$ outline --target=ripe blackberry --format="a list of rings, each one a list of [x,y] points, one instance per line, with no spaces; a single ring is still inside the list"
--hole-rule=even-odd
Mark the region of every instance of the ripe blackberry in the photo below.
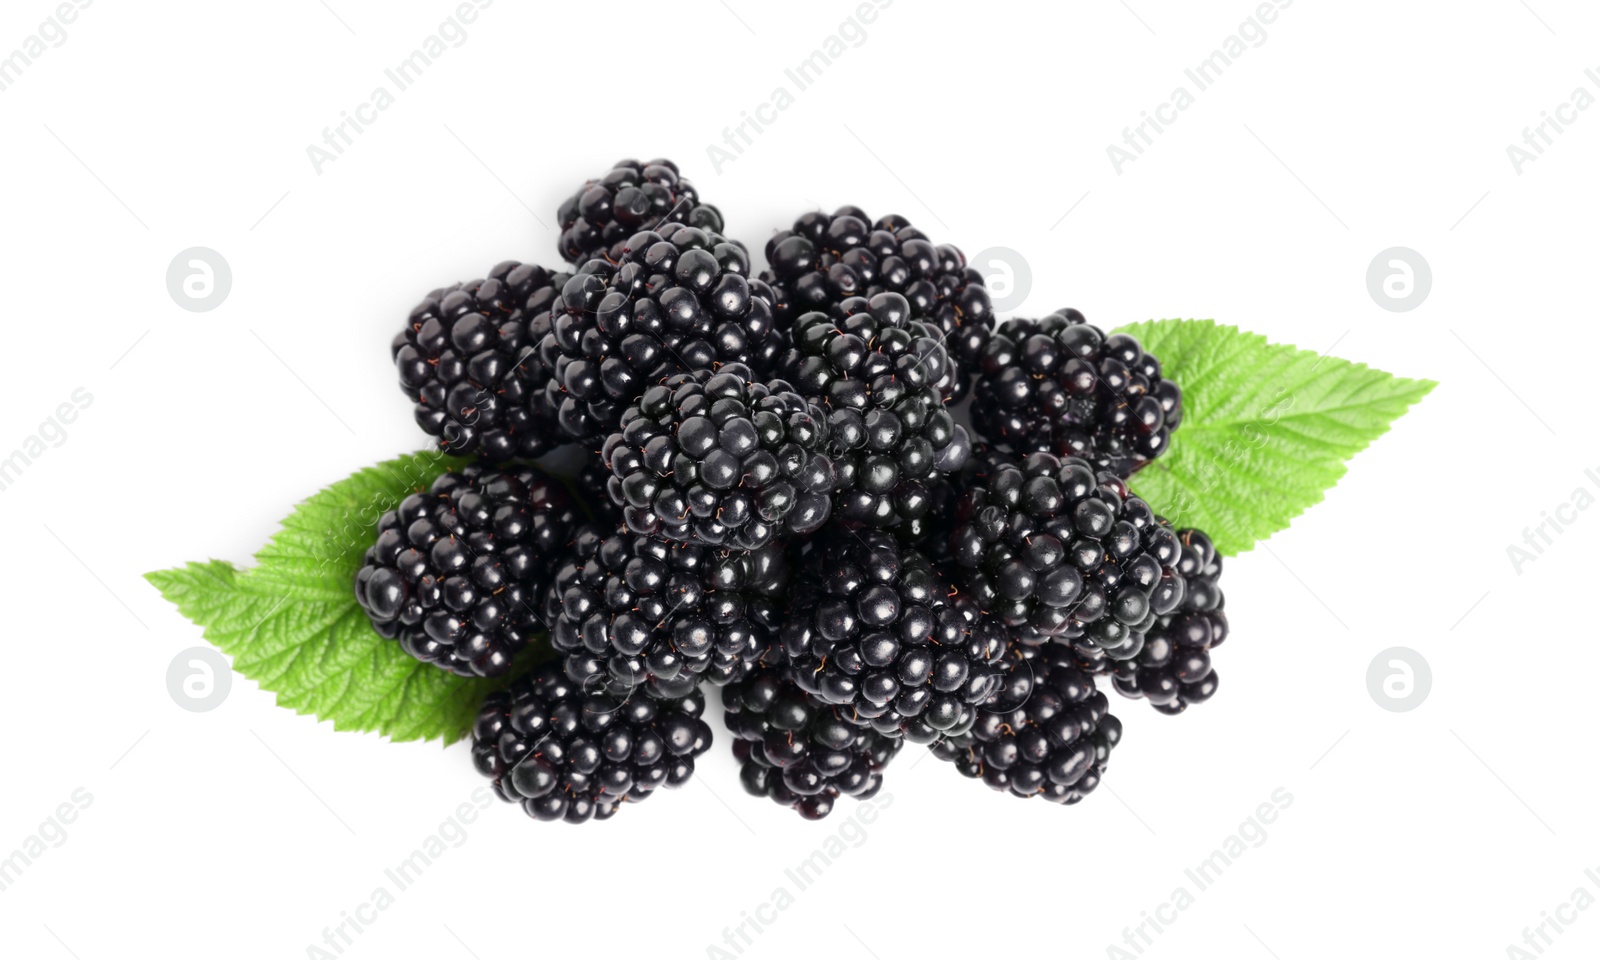
[[[1087,323],[1080,312],[1068,308],[1038,320],[1012,319],[998,325],[982,351],[971,416],[977,431],[999,447],[1022,454],[1038,451],[1086,458],[1098,469],[1109,470],[1124,478],[1165,451],[1182,419],[1181,391],[1173,381],[1161,378],[1161,363],[1128,334],[1107,334]]]
[[[462,676],[492,677],[505,674],[532,637],[545,629],[539,614],[544,586],[579,522],[579,514],[565,486],[533,466],[499,469],[473,462],[459,472],[440,475],[428,493],[413,493],[379,519],[377,536],[355,581],[356,598],[381,636],[397,640],[409,655]]]
[[[780,590],[776,596],[761,596],[748,602],[747,615],[755,628],[750,633],[750,642],[737,654],[716,654],[700,678],[714,686],[722,687],[742,681],[757,671],[786,667],[788,659],[781,642],[781,630],[786,611],[784,604],[785,598]]]
[[[721,214],[714,206],[700,204],[697,192],[689,180],[680,176],[677,165],[664,157],[643,163],[630,159],[621,160],[601,178],[588,181],[558,209],[559,236],[558,247],[564,260],[577,265],[604,255],[641,230],[650,229],[669,217],[719,234],[724,229]]]
[[[903,743],[842,719],[840,710],[803,691],[784,669],[760,669],[724,691],[725,724],[734,737],[734,754],[741,764],[741,783],[751,795],[765,796],[813,821],[828,816],[840,795],[863,799],[873,797],[882,785],[882,771]]]
[[[980,440],[973,440],[967,462],[961,470],[948,474],[941,474],[915,488],[918,497],[905,499],[913,508],[897,507],[903,514],[891,530],[901,542],[914,547],[938,566],[950,582],[965,586],[962,569],[953,562],[952,535],[956,527],[958,511],[970,478],[981,474],[988,465],[1004,462],[1015,462],[1015,458],[996,450]]]
[[[671,221],[633,235],[619,246],[615,262],[599,258],[587,261],[563,287],[561,305],[552,315],[552,332],[541,349],[556,375],[547,392],[564,429],[573,436],[598,444],[613,430],[623,409],[663,377],[712,367],[723,362],[743,363],[764,376],[772,371],[783,342],[772,317],[772,293],[765,283],[749,278],[749,256],[742,245],[711,231]]]
[[[800,317],[793,332],[794,344],[782,360],[785,377],[803,395],[822,399],[827,409],[831,453],[837,477],[834,500],[834,514],[851,524],[890,527],[927,508],[928,483],[964,467],[972,449],[969,434],[949,414],[936,386],[949,371],[948,358],[933,326],[912,318],[907,300],[898,293],[879,293],[870,299],[848,298],[827,313],[813,312]]]
[[[618,430],[607,439],[601,452],[618,484],[609,484],[632,532],[703,545],[757,549],[781,535],[809,535],[830,516],[834,472],[831,460],[822,451],[829,436],[822,406],[802,398],[784,381],[759,382],[743,364],[725,364],[718,371],[702,370],[676,375],[649,389],[623,413]]]
[[[807,692],[846,709],[841,715],[852,722],[871,726],[884,735],[924,742],[965,729],[975,720],[975,706],[994,694],[1000,679],[998,663],[1007,643],[1004,627],[951,588],[924,556],[884,532],[835,529],[800,548],[789,616],[781,636],[798,684]]]
[[[850,297],[871,297],[884,292],[897,293],[908,300],[914,318],[934,325],[956,362],[940,384],[946,398],[953,401],[964,397],[993,322],[993,308],[981,274],[967,266],[966,256],[954,245],[935,245],[906,219],[892,214],[874,222],[859,208],[845,205],[831,214],[812,212],[799,217],[791,230],[778,232],[767,243],[765,252],[770,269],[762,274],[778,296],[778,320],[786,326],[808,311],[826,311]]]
[[[1218,676],[1211,664],[1210,651],[1226,641],[1229,629],[1222,592],[1217,583],[1222,571],[1222,559],[1205,533],[1191,528],[1176,531],[1182,550],[1176,568],[1185,585],[1181,604],[1173,613],[1159,617],[1147,635],[1144,648],[1137,658],[1116,664],[1112,684],[1123,696],[1147,699],[1156,710],[1168,714],[1181,713],[1187,706],[1207,701],[1217,690]]]
[[[565,440],[558,426],[556,406],[543,391],[553,372],[537,349],[550,330],[550,312],[569,276],[534,265],[507,261],[495,266],[486,278],[435,290],[412,310],[405,329],[394,338],[391,351],[403,392],[414,402],[416,422],[450,454],[476,454],[492,461],[537,457]]]
[[[1181,545],[1169,526],[1110,472],[1095,473],[1085,460],[1036,452],[1016,463],[994,456],[968,472],[952,538],[953,558],[964,570],[965,585],[982,608],[1000,617],[1022,641],[1036,644],[1055,637],[1090,655],[1099,653],[1118,661],[1138,655],[1146,632],[1160,615],[1170,613],[1182,599],[1182,579],[1176,571]]]
[[[913,481],[902,484],[895,505],[898,521],[891,531],[902,543],[914,548],[936,564],[941,565],[950,558],[950,533],[953,526],[958,493],[956,485],[941,475],[928,481]],[[948,577],[953,582],[959,582],[959,577]]]
[[[1108,713],[1107,698],[1095,688],[1092,676],[1076,668],[1071,651],[1053,643],[1023,655],[1016,647],[1008,657],[1010,674],[1001,693],[981,710],[976,723],[968,735],[942,740],[931,747],[936,756],[953,763],[963,776],[982,780],[993,789],[1024,798],[1037,796],[1061,804],[1074,804],[1098,787],[1110,754],[1121,738],[1121,722]]]
[[[520,804],[527,814],[539,820],[577,823],[610,818],[622,803],[642,801],[660,786],[678,787],[694,773],[694,760],[709,749],[713,734],[703,719],[704,697],[696,688],[679,699],[659,700],[642,694],[619,700],[601,692],[586,691],[563,674],[559,663],[547,663],[530,675],[517,679],[509,689],[490,694],[480,709],[473,730],[473,760],[480,773],[493,780],[495,791],[503,800]]]
[[[737,676],[742,662],[754,659],[770,642],[763,636],[775,629],[788,574],[781,544],[747,552],[660,541],[623,530],[610,533],[592,525],[581,528],[545,595],[544,613],[550,625],[550,644],[563,656],[567,675],[576,682],[598,684],[619,693],[647,683],[652,692],[667,696],[683,696],[704,673],[715,679]]]

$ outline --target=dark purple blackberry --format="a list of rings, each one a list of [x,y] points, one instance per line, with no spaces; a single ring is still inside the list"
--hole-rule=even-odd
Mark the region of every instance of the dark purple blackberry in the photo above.
[[[480,708],[473,732],[473,760],[480,773],[493,780],[496,793],[505,801],[517,803],[534,819],[575,823],[611,818],[621,804],[646,799],[658,786],[679,787],[693,775],[695,759],[711,746],[712,731],[702,718],[705,708],[704,696],[695,688],[679,699],[660,700],[641,694],[619,700],[601,692],[586,691],[564,674],[559,663],[547,663],[502,691],[491,693]]]
[[[841,715],[855,723],[869,725],[884,735],[923,742],[967,728],[975,719],[975,706],[994,694],[1007,635],[1001,622],[981,614],[976,605],[954,591],[926,558],[885,532],[833,529],[799,549],[788,618],[780,634],[797,682],[807,692],[845,708]]]
[[[750,630],[750,640],[737,655],[716,655],[700,678],[707,683],[720,687],[741,681],[757,671],[787,667],[788,659],[781,642],[781,628],[787,612],[783,602],[785,597],[780,591],[779,595],[749,601],[746,614],[756,629]]]
[[[1009,676],[1003,690],[983,708],[969,734],[940,741],[931,747],[936,756],[953,763],[963,776],[983,780],[990,788],[1024,798],[1037,796],[1056,803],[1074,804],[1098,787],[1111,751],[1121,739],[1122,724],[1108,712],[1107,698],[1095,688],[1092,676],[1076,668],[1071,650],[1052,644],[1022,654],[1017,647],[1008,655]]]
[[[891,530],[901,542],[916,549],[937,564],[942,564],[950,558],[950,533],[954,525],[955,510],[959,495],[957,484],[942,476],[925,482],[915,481],[903,485],[896,507],[899,523]],[[960,577],[951,577],[952,582],[959,582]]]
[[[1128,334],[1108,335],[1086,322],[1080,312],[1068,308],[1038,320],[1012,319],[999,324],[983,350],[973,394],[972,418],[978,432],[998,447],[1021,454],[1039,451],[1086,458],[1099,469],[1109,470],[1124,478],[1168,449],[1171,433],[1182,421],[1181,392],[1175,382],[1161,378],[1161,363]]]
[[[851,298],[835,306],[830,313],[807,313],[796,322],[793,345],[781,364],[786,378],[803,395],[822,399],[827,411],[831,453],[837,477],[833,513],[850,524],[880,527],[894,526],[928,508],[929,483],[963,468],[972,450],[969,435],[949,414],[936,386],[948,371],[948,358],[933,327],[911,317],[907,300],[897,293],[881,293],[869,299]]]
[[[744,247],[713,232],[671,221],[632,236],[618,248],[617,261],[590,259],[563,287],[561,307],[553,313],[552,334],[544,340],[541,351],[556,375],[547,393],[566,432],[597,445],[614,429],[624,408],[663,378],[731,362],[744,363],[764,377],[772,372],[784,341],[772,317],[772,293],[765,283],[749,278],[749,257]]]
[[[636,233],[651,228],[668,218],[718,233],[723,230],[722,216],[715,206],[701,204],[692,183],[679,175],[677,164],[660,157],[644,163],[630,159],[620,161],[601,178],[588,181],[559,208],[557,216],[561,233],[557,242],[562,257],[570,263],[581,264],[593,258],[606,255]]]
[[[403,392],[415,403],[415,420],[448,454],[477,455],[496,462],[541,455],[566,440],[557,423],[557,409],[544,390],[553,373],[537,349],[550,331],[550,313],[569,275],[507,260],[493,268],[487,278],[435,290],[412,310],[405,329],[393,339],[391,351]]]
[[[761,275],[773,287],[778,299],[777,317],[786,326],[810,310],[825,312],[847,299],[891,292],[907,298],[914,318],[934,325],[955,362],[939,383],[946,398],[953,401],[965,395],[993,323],[993,308],[981,274],[968,266],[965,255],[954,245],[934,245],[904,218],[892,214],[873,223],[858,207],[844,206],[830,214],[815,211],[799,217],[791,230],[778,232],[768,241],[765,252],[770,269]]]
[[[736,739],[732,748],[741,765],[741,783],[754,796],[765,796],[813,821],[828,816],[840,795],[867,800],[880,790],[883,770],[903,743],[842,719],[840,708],[828,704],[802,690],[784,669],[761,669],[724,690],[725,724]]]
[[[765,636],[776,628],[788,575],[781,544],[747,552],[660,541],[623,530],[609,534],[592,525],[581,529],[546,593],[544,611],[550,625],[550,643],[563,657],[569,678],[620,692],[648,683],[650,691],[665,696],[683,696],[703,674],[714,680],[738,675],[742,663],[755,659],[771,643]]]
[[[1209,700],[1218,687],[1218,676],[1211,664],[1210,651],[1227,640],[1229,629],[1222,592],[1217,582],[1222,572],[1222,559],[1204,532],[1185,528],[1176,532],[1182,548],[1176,568],[1185,585],[1181,605],[1171,614],[1160,616],[1147,634],[1145,645],[1137,658],[1116,664],[1112,684],[1123,696],[1147,699],[1156,710],[1168,714],[1179,714],[1188,706]]]
[[[827,422],[821,404],[801,398],[784,380],[755,381],[748,366],[728,363],[717,369],[675,375],[649,389],[623,413],[617,432],[608,437],[601,451],[617,483],[608,484],[632,532],[702,545],[757,549],[779,536],[804,536],[815,531],[829,518],[835,476],[831,459],[822,452],[828,439]]]
[[[1092,655],[1098,652],[1118,661],[1139,654],[1144,635],[1160,615],[1174,611],[1182,597],[1182,579],[1176,571],[1181,546],[1170,526],[1138,498],[1129,494],[1125,483],[1108,472],[1097,474],[1085,460],[1037,452],[1015,463],[993,456],[967,472],[951,541],[954,561],[963,568],[966,587],[981,607],[1001,618],[1021,641],[1038,644],[1054,637]]]
[[[397,640],[409,655],[462,676],[492,677],[505,674],[532,637],[545,630],[540,614],[543,592],[553,569],[579,523],[579,514],[565,486],[533,466],[497,469],[474,462],[458,472],[441,475],[427,493],[413,493],[379,519],[376,540],[355,580],[355,596],[381,636]]]

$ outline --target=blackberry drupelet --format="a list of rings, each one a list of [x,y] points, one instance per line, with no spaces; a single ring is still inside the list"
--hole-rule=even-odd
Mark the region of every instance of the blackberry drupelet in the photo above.
[[[835,477],[831,460],[822,451],[829,436],[822,406],[801,397],[784,381],[757,382],[749,368],[741,364],[725,364],[718,371],[702,370],[675,375],[650,388],[623,413],[618,430],[607,439],[601,451],[617,483],[608,485],[632,532],[702,545],[757,549],[779,537],[804,536],[816,531],[829,518]]]
[[[786,604],[791,573],[788,554],[785,546],[774,544],[739,556],[717,552],[738,574],[743,585],[736,590],[734,599],[723,595],[730,591],[718,590],[709,606],[716,621],[731,620],[726,626],[727,640],[714,645],[710,661],[700,678],[717,687],[745,677],[762,666],[786,662],[779,633],[788,614]],[[730,577],[719,582],[732,582]]]
[[[581,528],[545,595],[544,613],[550,625],[550,639],[572,680],[622,693],[645,683],[651,692],[670,697],[685,695],[705,673],[715,680],[739,675],[742,663],[758,658],[780,618],[779,606],[787,583],[788,571],[781,544],[747,552],[660,541],[623,530],[610,533],[592,525]]]
[[[883,531],[834,530],[799,549],[789,618],[780,634],[797,683],[808,693],[842,707],[841,716],[853,723],[869,725],[883,735],[924,743],[968,728],[976,717],[975,707],[994,694],[1000,679],[999,662],[1006,645],[1005,627],[962,596],[956,596],[928,559]]]
[[[976,723],[967,735],[943,740],[931,746],[936,756],[953,763],[963,776],[983,780],[990,788],[1024,798],[1037,796],[1061,804],[1074,804],[1098,787],[1111,751],[1121,739],[1121,723],[1108,712],[1107,698],[1095,688],[1092,676],[1076,668],[1071,650],[1053,644],[1023,653],[1015,647],[1007,659],[1010,674],[1001,693],[981,709]]]
[[[757,671],[786,667],[788,659],[781,642],[781,627],[786,614],[780,590],[779,595],[751,600],[747,615],[756,628],[750,632],[750,642],[737,654],[715,654],[700,679],[719,687],[742,681]]]
[[[981,608],[1000,617],[1021,641],[1035,645],[1053,638],[1072,644],[1082,655],[1124,660],[1139,654],[1145,632],[1182,601],[1181,580],[1176,571],[1181,546],[1171,527],[1111,473],[1096,474],[1085,460],[1036,452],[1013,464],[1002,456],[991,456],[967,472],[952,538],[953,559],[964,569],[965,584]]]
[[[999,324],[983,349],[973,395],[972,418],[978,432],[997,446],[1021,454],[1039,451],[1086,458],[1099,469],[1110,470],[1125,478],[1168,448],[1171,433],[1182,421],[1181,391],[1173,381],[1161,378],[1161,363],[1128,334],[1107,334],[1087,323],[1080,312],[1068,308],[1038,320],[1012,319]]]
[[[1184,528],[1176,533],[1183,548],[1176,568],[1184,587],[1181,605],[1172,614],[1160,616],[1147,635],[1145,646],[1137,658],[1114,665],[1113,686],[1126,697],[1147,699],[1156,710],[1168,714],[1180,713],[1189,706],[1209,700],[1218,687],[1218,676],[1211,664],[1210,651],[1227,640],[1229,627],[1219,583],[1223,561],[1204,532]]]
[[[902,542],[915,547],[936,564],[949,580],[965,589],[965,574],[963,568],[954,562],[952,543],[961,504],[973,479],[985,475],[996,464],[1018,462],[1017,458],[975,438],[967,462],[961,470],[937,477],[918,488],[925,495],[916,502],[920,508],[915,514],[904,518],[890,529]]]
[[[621,160],[601,178],[588,181],[557,210],[560,233],[557,245],[564,260],[578,265],[596,257],[606,256],[638,231],[650,229],[666,219],[673,219],[714,232],[723,231],[723,220],[716,207],[702,204],[691,182],[680,176],[676,163],[660,157],[644,163],[630,159]]]
[[[959,498],[959,487],[944,475],[927,481],[913,481],[902,485],[901,494],[895,505],[898,522],[891,531],[903,543],[916,549],[937,565],[944,566],[950,557],[950,532],[954,524],[955,509]],[[959,582],[960,577],[946,577],[952,582]]]
[[[949,372],[949,361],[935,328],[912,317],[907,299],[896,293],[880,293],[869,299],[849,298],[825,313],[813,312],[800,317],[793,332],[794,344],[782,360],[786,378],[803,395],[822,399],[827,409],[831,456],[837,477],[833,513],[850,524],[878,527],[893,526],[929,508],[929,483],[964,466],[972,450],[969,435],[949,414],[936,386]]]
[[[741,764],[741,782],[749,794],[767,797],[813,821],[828,816],[840,795],[867,800],[880,790],[883,770],[903,743],[842,719],[841,710],[803,691],[784,669],[761,669],[724,690],[725,724],[734,737],[733,752]]]
[[[552,314],[552,333],[542,343],[541,352],[556,374],[548,393],[564,429],[573,436],[597,445],[614,430],[624,408],[662,378],[731,362],[744,363],[764,378],[772,372],[784,341],[772,318],[772,291],[763,282],[749,278],[749,257],[743,246],[714,232],[672,221],[633,235],[618,247],[616,262],[600,259],[588,260],[563,287],[561,304]]]
[[[538,349],[550,330],[550,308],[558,302],[568,274],[552,273],[539,266],[508,261],[495,266],[486,278],[435,290],[411,311],[406,328],[394,338],[391,351],[403,392],[415,403],[416,422],[450,454],[474,454],[493,461],[537,457],[565,440],[557,422],[557,409],[544,390],[553,373]]]
[[[791,230],[779,232],[768,241],[765,251],[770,268],[762,274],[778,296],[778,320],[786,326],[808,311],[827,311],[847,298],[892,292],[906,297],[915,318],[934,325],[956,362],[939,386],[946,398],[953,401],[964,397],[993,322],[993,308],[981,275],[967,264],[965,255],[955,245],[936,245],[902,216],[890,215],[873,222],[859,207],[845,206],[830,214],[814,212],[800,216]]]
[[[581,519],[565,486],[533,466],[499,469],[476,463],[438,478],[427,493],[413,493],[379,519],[377,538],[355,580],[356,597],[380,635],[397,640],[409,655],[460,675],[488,677],[503,675],[531,638],[545,628],[539,614],[547,580]]]
[[[563,673],[559,663],[549,663],[513,683],[509,689],[490,694],[479,711],[473,732],[473,760],[480,773],[493,780],[496,793],[505,801],[517,803],[534,819],[577,823],[610,818],[622,803],[642,801],[660,786],[678,787],[693,775],[695,759],[711,747],[712,731],[702,718],[706,705],[698,688],[679,699],[661,700],[640,694],[620,700],[600,692],[587,692]]]

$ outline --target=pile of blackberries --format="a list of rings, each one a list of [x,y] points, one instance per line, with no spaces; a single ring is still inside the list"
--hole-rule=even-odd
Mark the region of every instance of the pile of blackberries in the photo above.
[[[665,160],[625,161],[576,190],[559,211],[558,270],[511,261],[425,296],[393,343],[393,358],[418,422],[444,452],[476,458],[384,513],[354,587],[375,628],[415,658],[466,677],[501,678],[474,725],[474,761],[502,797],[539,819],[587,822],[687,779],[710,742],[703,685],[719,686],[745,788],[815,819],[829,814],[839,796],[868,797],[880,789],[885,765],[911,742],[998,791],[1072,804],[1096,788],[1122,731],[1096,681],[1169,714],[1210,698],[1218,686],[1210,651],[1227,637],[1218,553],[1200,530],[1175,529],[1128,489],[1127,478],[1167,450],[1183,415],[1180,389],[1132,336],[1104,333],[1074,310],[996,322],[983,278],[956,246],[934,243],[901,216],[873,219],[855,206],[805,214],[769,240],[759,275],[744,243],[724,236],[722,216]],[[532,460],[571,446],[584,460],[564,481]]]

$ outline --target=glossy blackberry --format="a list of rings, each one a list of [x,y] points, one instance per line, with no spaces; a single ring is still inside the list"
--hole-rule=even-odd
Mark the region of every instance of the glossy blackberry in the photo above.
[[[1121,739],[1122,724],[1108,712],[1107,698],[1095,688],[1092,676],[1077,669],[1070,650],[1051,644],[1022,655],[1018,647],[1007,657],[1011,670],[1002,692],[981,710],[976,723],[968,735],[943,740],[931,746],[936,756],[953,763],[963,776],[983,780],[990,788],[1024,798],[1039,797],[1061,804],[1074,804],[1097,788],[1111,752]]]
[[[928,483],[964,467],[972,449],[969,434],[949,414],[936,386],[949,370],[948,359],[935,328],[911,317],[907,300],[897,293],[881,293],[869,299],[851,297],[827,312],[807,313],[796,322],[793,347],[787,351],[782,366],[786,378],[803,395],[821,399],[827,411],[831,454],[837,477],[833,513],[850,524],[878,527],[894,526],[927,507]]]
[[[1161,378],[1161,363],[1128,334],[1107,334],[1085,322],[1083,314],[1069,308],[1038,320],[1009,319],[998,326],[983,349],[972,409],[973,423],[979,433],[998,446],[1017,453],[1041,451],[1086,458],[1099,469],[1110,470],[1124,478],[1165,451],[1182,419],[1181,393],[1175,382]]]
[[[800,548],[790,602],[791,610],[781,636],[797,682],[806,692],[844,708],[842,716],[886,735],[924,742],[967,728],[975,718],[975,707],[994,693],[999,681],[998,663],[1007,642],[1004,626],[958,594],[925,557],[884,532],[837,529]]]
[[[716,654],[700,678],[707,683],[720,687],[741,681],[760,670],[785,668],[789,662],[781,640],[781,628],[787,612],[781,592],[777,595],[750,601],[747,614],[755,628],[750,633],[750,642],[744,645],[738,654]]]
[[[895,504],[898,521],[891,531],[902,543],[914,548],[938,565],[950,557],[950,537],[958,494],[956,485],[943,475],[926,481],[912,481],[902,485]],[[953,582],[959,582],[959,578],[951,578]]]
[[[1138,655],[1146,632],[1161,614],[1170,613],[1181,600],[1181,580],[1176,571],[1181,546],[1171,527],[1111,473],[1096,474],[1085,460],[1036,452],[1015,463],[992,456],[967,473],[951,542],[954,561],[964,569],[965,586],[982,608],[1000,617],[1020,640],[1037,644],[1053,638],[1118,661]]]
[[[542,595],[551,572],[579,524],[579,513],[564,485],[532,466],[499,469],[473,463],[459,472],[442,474],[427,492],[412,493],[380,518],[376,540],[355,580],[356,598],[381,636],[397,640],[409,655],[462,676],[494,677],[508,672],[516,655],[545,627],[540,616]]]
[[[558,663],[549,663],[513,683],[509,689],[490,694],[480,709],[473,730],[473,760],[479,772],[492,780],[500,799],[518,804],[534,819],[577,823],[610,818],[623,803],[642,801],[660,786],[679,787],[692,776],[696,758],[710,748],[713,734],[703,718],[706,702],[698,689],[692,689],[682,699],[662,700],[640,694],[623,699],[584,689],[565,675]]]
[[[624,408],[665,376],[711,368],[726,361],[746,364],[764,377],[772,371],[784,339],[773,323],[771,290],[763,282],[749,278],[749,257],[743,246],[713,232],[673,221],[633,235],[618,247],[616,262],[600,259],[588,260],[563,287],[561,308],[553,313],[552,333],[544,342],[542,354],[552,364],[556,379],[547,392],[565,431],[597,445],[614,429]]]
[[[734,737],[733,752],[741,764],[741,783],[751,795],[765,796],[813,821],[828,816],[840,795],[866,800],[880,791],[883,770],[903,743],[842,719],[839,709],[803,691],[784,669],[761,669],[724,690],[725,724]]]
[[[697,192],[689,180],[680,176],[676,163],[660,157],[643,163],[630,159],[621,160],[601,178],[587,181],[557,211],[560,233],[558,244],[561,256],[570,263],[581,264],[592,258],[606,255],[640,230],[650,229],[668,218],[717,233],[723,230],[722,216],[716,207],[700,203]]]
[[[550,330],[550,307],[557,303],[568,275],[508,260],[492,269],[486,278],[435,290],[412,310],[405,329],[393,339],[391,351],[403,392],[414,402],[416,422],[449,454],[473,454],[495,461],[537,457],[565,440],[557,422],[557,409],[544,390],[553,373],[537,349]]]
[[[1218,676],[1211,663],[1210,651],[1227,640],[1229,629],[1222,592],[1217,582],[1222,572],[1222,559],[1205,534],[1192,528],[1176,531],[1182,548],[1177,567],[1185,585],[1181,604],[1173,613],[1159,617],[1147,635],[1144,648],[1136,658],[1116,664],[1112,684],[1123,696],[1147,699],[1156,710],[1169,714],[1181,713],[1186,707],[1209,700],[1218,687]]]
[[[955,400],[965,395],[993,323],[993,308],[981,275],[967,264],[965,255],[955,245],[936,245],[902,216],[890,215],[873,222],[861,209],[847,205],[830,214],[814,212],[800,216],[791,230],[778,232],[768,241],[765,252],[770,269],[762,274],[777,294],[779,322],[787,325],[809,311],[827,311],[848,298],[890,292],[906,297],[915,319],[926,321],[936,327],[956,363],[939,382],[946,399]]]
[[[835,476],[831,460],[823,451],[828,439],[827,419],[819,403],[801,398],[784,380],[758,381],[743,364],[727,364],[717,369],[675,375],[650,388],[622,414],[618,430],[606,440],[601,452],[618,484],[608,484],[632,532],[702,545],[757,549],[782,536],[804,536],[817,530],[829,518]]]
[[[662,696],[682,696],[705,674],[716,680],[738,675],[741,663],[756,658],[778,622],[788,571],[780,544],[748,552],[660,541],[623,530],[611,533],[588,525],[580,530],[546,593],[544,611],[550,625],[550,643],[561,655],[569,678],[621,693],[643,684]]]

